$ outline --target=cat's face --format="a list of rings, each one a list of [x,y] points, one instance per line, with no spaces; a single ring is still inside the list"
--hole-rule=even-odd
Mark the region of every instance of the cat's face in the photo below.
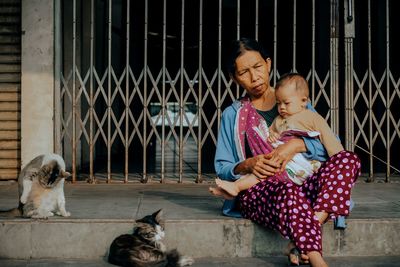
[[[70,173],[67,172],[61,169],[57,161],[53,160],[47,164],[43,165],[39,171],[39,181],[42,186],[46,188],[51,188],[57,185],[61,180],[70,176]]]
[[[136,221],[135,233],[141,236],[141,237],[153,242],[159,241],[163,239],[165,235],[164,228],[164,222],[162,218],[162,210],[158,210],[158,211],[154,213],[151,215],[146,216],[141,219],[137,220]]]

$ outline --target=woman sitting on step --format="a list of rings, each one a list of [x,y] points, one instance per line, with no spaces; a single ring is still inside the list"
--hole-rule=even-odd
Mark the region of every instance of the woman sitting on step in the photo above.
[[[234,181],[247,174],[255,174],[261,181],[250,188],[241,192],[235,199],[225,201],[223,211],[227,215],[235,215],[234,208],[239,208],[240,215],[261,225],[278,231],[285,237],[291,240],[288,247],[290,264],[297,265],[302,262],[309,262],[313,266],[328,266],[322,257],[322,246],[321,225],[330,218],[334,219],[341,215],[349,216],[351,190],[360,172],[360,161],[354,153],[344,150],[328,158],[325,150],[320,142],[312,138],[293,138],[276,148],[270,154],[252,154],[246,134],[237,134],[238,116],[241,105],[241,101],[236,101],[224,110],[219,131],[215,161],[215,167],[218,177],[223,180]],[[243,38],[235,42],[228,64],[228,70],[232,79],[245,90],[251,104],[260,116],[269,126],[278,114],[275,97],[274,88],[269,85],[269,75],[271,68],[271,60],[268,54],[256,40]],[[290,181],[283,181],[277,175],[293,157],[297,153],[302,153],[306,158],[322,161],[322,167],[301,185],[297,185]],[[240,148],[241,143],[245,143],[244,156]],[[250,144],[254,147],[258,144]],[[306,107],[311,108],[311,104]]]

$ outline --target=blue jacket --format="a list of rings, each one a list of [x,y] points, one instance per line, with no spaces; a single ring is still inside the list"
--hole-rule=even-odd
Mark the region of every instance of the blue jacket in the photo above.
[[[219,130],[214,163],[215,169],[218,177],[224,180],[228,180],[233,181],[239,178],[240,174],[234,174],[233,170],[240,162],[236,148],[234,135],[235,133],[235,129],[234,131],[236,114],[240,106],[240,101],[234,101],[231,105],[224,110],[221,120],[221,126]],[[313,159],[321,161],[325,161],[327,158],[327,153],[324,147],[318,139],[303,137],[307,150],[308,151],[302,154],[308,159]],[[237,217],[241,217],[240,213],[235,208],[235,200],[225,200],[223,207],[223,214],[227,216]],[[315,111],[309,102],[307,108]]]

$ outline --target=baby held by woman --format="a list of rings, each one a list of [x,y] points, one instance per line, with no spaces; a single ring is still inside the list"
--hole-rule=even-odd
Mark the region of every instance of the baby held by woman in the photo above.
[[[306,80],[300,75],[296,73],[291,73],[281,76],[275,87],[275,94],[279,115],[275,119],[269,128],[265,121],[260,118],[255,109],[250,107],[251,102],[242,102],[242,111],[237,130],[246,135],[245,139],[250,140],[255,138],[265,147],[264,151],[271,151],[291,138],[305,136],[319,138],[322,144],[330,157],[338,153],[344,149],[340,142],[323,117],[316,112],[306,108],[309,98],[309,89]],[[297,153],[290,161],[282,163],[280,172],[277,176],[282,180],[300,185],[317,170],[321,165],[320,161],[306,159],[301,153]],[[219,179],[215,179],[217,187],[211,187],[210,192],[217,196],[221,196],[227,199],[232,199],[242,191],[250,188],[266,177],[260,178],[253,174],[247,174],[233,182]],[[250,129],[246,129],[245,123],[241,124],[241,121],[245,122],[251,120],[260,120],[260,122],[252,125],[259,125]],[[251,147],[252,142],[247,142],[252,152],[256,152],[261,149],[255,146]]]

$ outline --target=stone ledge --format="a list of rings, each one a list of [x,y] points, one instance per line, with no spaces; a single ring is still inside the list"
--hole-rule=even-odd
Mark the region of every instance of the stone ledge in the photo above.
[[[133,220],[101,219],[51,219],[46,221],[42,220],[16,219],[10,220],[0,220],[0,258],[19,259],[38,259],[43,258],[66,259],[96,259],[105,257],[112,240],[118,235],[132,232]],[[287,243],[278,233],[266,230],[245,219],[232,219],[228,218],[219,220],[166,220],[166,237],[165,242],[168,248],[176,248],[183,253],[197,258],[206,257],[265,257],[282,255]],[[327,223],[323,228],[324,256],[371,256],[400,255],[400,249],[398,245],[400,238],[400,219],[387,220],[367,220],[355,219],[348,221],[348,228],[344,230],[333,230],[332,222]]]

